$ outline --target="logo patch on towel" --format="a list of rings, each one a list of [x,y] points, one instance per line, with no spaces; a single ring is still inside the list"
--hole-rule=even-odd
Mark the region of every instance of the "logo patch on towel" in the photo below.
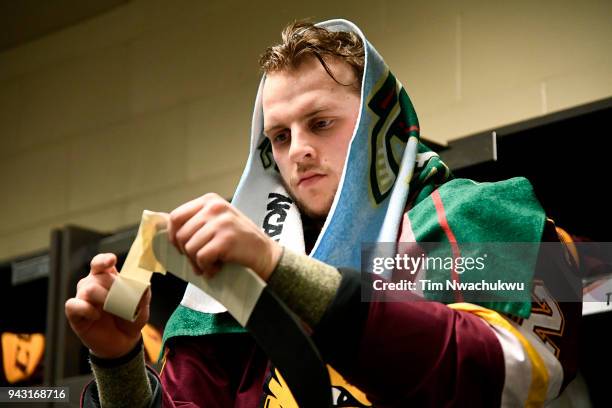
[[[263,166],[266,170],[273,165],[276,171],[278,171],[278,167],[276,165],[273,157],[273,153],[271,143],[269,139],[264,137],[262,141],[257,148],[260,152],[260,158]]]
[[[390,72],[380,85],[374,88],[368,101],[367,106],[378,119],[374,124],[371,130],[370,144],[370,185],[373,199],[378,206],[390,193],[398,173],[402,155],[407,141],[411,134],[417,136],[419,129],[417,119],[406,91]]]
[[[268,197],[269,201],[267,205],[267,212],[263,222],[263,228],[266,234],[276,241],[280,239],[284,223],[291,205],[293,202],[290,197],[277,193],[270,193]]]

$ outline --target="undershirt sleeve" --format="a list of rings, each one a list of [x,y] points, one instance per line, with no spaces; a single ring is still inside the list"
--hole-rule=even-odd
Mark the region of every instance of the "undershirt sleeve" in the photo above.
[[[146,372],[144,358],[143,344],[141,340],[128,354],[116,359],[102,359],[90,353],[90,364],[96,381],[98,394],[99,403],[102,408],[112,407],[120,405],[136,408],[149,406],[152,396],[152,389]]]
[[[281,298],[289,308],[311,327],[315,326],[320,320],[335,296],[341,281],[341,275],[337,269],[320,261],[284,248],[280,259],[268,282],[269,287]]]

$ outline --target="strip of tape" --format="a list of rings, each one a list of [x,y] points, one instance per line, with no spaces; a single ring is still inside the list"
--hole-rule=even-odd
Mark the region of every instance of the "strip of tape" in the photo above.
[[[226,263],[214,277],[208,278],[195,274],[186,256],[182,255],[169,241],[167,231],[167,214],[144,210],[137,236],[130,249],[126,260],[105,301],[104,310],[130,321],[135,321],[138,304],[149,285],[152,273],[159,272],[164,274],[168,271],[179,278],[198,287],[226,307],[230,313],[241,325],[245,327],[266,283],[250,269],[236,264]]]
[[[150,248],[152,239],[158,228],[167,225],[167,215],[145,210],[142,215],[141,222],[137,234],[119,274],[110,289],[104,304],[103,309],[126,320],[135,321],[137,308],[141,298],[150,284],[150,280],[153,272],[159,272],[165,274],[166,270],[160,263],[154,265],[154,261],[145,255]],[[143,259],[147,261],[148,268],[144,268],[139,265]]]

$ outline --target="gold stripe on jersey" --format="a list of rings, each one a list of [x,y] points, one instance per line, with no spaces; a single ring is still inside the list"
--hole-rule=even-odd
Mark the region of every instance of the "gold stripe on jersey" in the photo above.
[[[527,407],[540,407],[544,405],[548,389],[549,375],[544,362],[536,350],[522,334],[498,313],[492,310],[468,303],[456,303],[447,305],[452,309],[464,311],[474,314],[492,325],[500,327],[508,331],[519,340],[530,360],[532,369],[531,383],[525,405]]]

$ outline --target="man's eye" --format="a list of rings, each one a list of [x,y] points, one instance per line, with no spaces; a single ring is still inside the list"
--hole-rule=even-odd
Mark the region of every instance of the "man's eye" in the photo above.
[[[325,129],[329,127],[333,124],[333,120],[318,120],[314,123],[314,127],[317,129]]]
[[[273,143],[277,144],[282,143],[283,143],[288,139],[288,135],[285,133],[279,133],[273,137]]]

